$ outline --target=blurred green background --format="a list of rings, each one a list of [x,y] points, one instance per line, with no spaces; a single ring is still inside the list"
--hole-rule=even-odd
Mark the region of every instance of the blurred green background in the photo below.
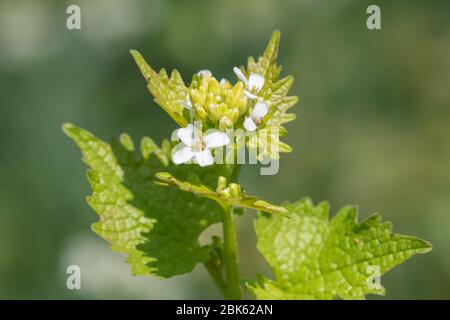
[[[192,274],[162,281],[155,278],[133,277],[122,255],[110,251],[106,243],[90,231],[90,226],[97,218],[84,199],[90,192],[78,148],[61,132],[61,123],[69,121],[86,128],[107,141],[125,131],[137,139],[147,134],[159,141],[171,133],[176,125],[153,101],[128,51],[132,48],[139,50],[155,68],[178,68],[186,80],[200,69],[211,69],[216,76],[236,80],[231,68],[246,62],[247,56],[261,54],[274,28],[282,31],[279,62],[285,66],[283,74],[292,74],[296,78],[291,93],[300,97],[300,103],[292,109],[299,118],[287,126],[289,133],[286,139],[295,151],[282,157],[279,174],[272,176],[260,176],[255,165],[245,169],[241,180],[249,192],[278,203],[286,199],[293,201],[308,195],[316,202],[329,199],[333,213],[344,204],[359,204],[361,220],[374,212],[383,212],[384,219],[392,221],[396,232],[419,236],[433,243],[434,251],[412,259],[381,278],[389,299],[450,299],[450,1],[372,1],[328,0],[176,1],[156,0],[12,1],[2,0],[0,6],[0,298],[220,298],[200,264]],[[238,219],[242,276],[249,279],[257,272],[268,272],[267,266],[256,251],[252,212]],[[82,290],[68,291],[65,286],[66,266],[77,263],[82,269]],[[80,4],[82,12],[82,30],[66,30],[66,9],[69,4]],[[382,16],[382,31],[369,31],[366,26],[368,4],[380,4]]]

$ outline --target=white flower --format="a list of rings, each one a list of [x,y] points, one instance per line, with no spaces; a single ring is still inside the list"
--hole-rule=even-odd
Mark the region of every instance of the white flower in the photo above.
[[[204,135],[197,130],[196,131],[191,123],[187,127],[178,129],[177,134],[178,138],[182,141],[183,145],[181,148],[172,154],[172,161],[176,164],[186,163],[195,158],[196,163],[203,167],[205,166],[212,165],[214,162],[210,149],[227,145],[230,141],[226,133],[217,130],[206,135]]]
[[[183,107],[189,110],[192,110],[192,102],[191,102],[189,94],[188,93],[185,101],[181,100],[179,102]]]
[[[203,77],[210,77],[212,76],[212,72],[211,71],[207,69],[204,69],[197,72],[197,74],[198,76]]]
[[[244,121],[244,127],[245,127],[247,131],[255,131],[258,125],[259,126],[261,122],[261,121],[268,112],[269,109],[266,103],[262,102],[259,102],[255,104],[255,105],[252,112],[251,113],[250,117],[246,117]]]
[[[257,97],[257,93],[261,90],[264,85],[265,81],[265,79],[263,76],[256,73],[251,73],[248,79],[247,79],[243,73],[239,68],[235,67],[234,66],[233,70],[236,75],[244,84],[247,89],[244,92],[247,97],[251,99],[256,99]]]

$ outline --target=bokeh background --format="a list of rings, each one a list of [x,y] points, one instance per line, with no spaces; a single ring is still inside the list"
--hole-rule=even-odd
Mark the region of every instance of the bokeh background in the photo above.
[[[361,220],[374,212],[383,212],[384,219],[392,221],[396,232],[415,235],[431,241],[435,247],[431,253],[411,259],[382,278],[389,299],[450,299],[450,2],[445,0],[349,1],[302,0],[200,1],[135,0],[43,1],[1,0],[0,10],[0,298],[194,298],[220,298],[201,265],[190,275],[163,280],[147,277],[133,277],[122,255],[110,251],[107,244],[89,230],[96,216],[83,199],[90,193],[78,148],[61,132],[61,123],[69,121],[86,128],[107,141],[125,131],[137,139],[147,134],[159,141],[170,134],[176,125],[153,101],[128,51],[132,48],[139,50],[155,68],[178,68],[186,80],[200,69],[210,69],[219,78],[235,79],[231,67],[245,63],[247,56],[261,54],[274,28],[282,31],[279,62],[285,66],[284,73],[296,77],[291,93],[300,96],[300,103],[292,109],[299,118],[289,124],[287,141],[295,151],[282,157],[279,174],[272,176],[259,176],[256,166],[245,168],[241,181],[251,193],[277,203],[286,199],[293,201],[308,195],[316,202],[329,199],[333,213],[344,204],[359,204]],[[253,212],[238,219],[242,276],[250,279],[257,272],[268,273],[268,268],[255,249],[255,238],[252,226]],[[65,270],[68,264],[79,264],[82,269],[82,290],[67,291]],[[80,4],[82,12],[82,30],[66,30],[66,7],[71,4]],[[366,26],[368,4],[379,4],[382,14],[382,31],[369,31]]]

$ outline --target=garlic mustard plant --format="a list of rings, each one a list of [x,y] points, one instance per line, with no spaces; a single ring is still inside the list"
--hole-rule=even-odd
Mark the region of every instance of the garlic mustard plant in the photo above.
[[[245,148],[258,150],[257,158],[261,161],[267,159],[278,160],[281,153],[293,150],[280,139],[287,133],[284,124],[295,119],[295,115],[287,111],[299,100],[288,94],[293,82],[293,76],[280,77],[282,67],[277,64],[280,33],[275,30],[262,56],[257,59],[250,57],[246,65],[232,69],[237,76],[237,81],[217,80],[209,70],[200,70],[187,84],[176,69],[169,74],[163,69],[155,71],[136,50],[130,51],[155,101],[180,127],[171,135],[173,139],[164,141],[158,146],[150,137],[143,137],[137,146],[129,135],[122,134],[110,143],[105,142],[88,131],[71,124],[63,124],[63,131],[80,147],[84,161],[89,167],[87,177],[93,193],[86,200],[100,218],[92,227],[93,231],[110,243],[112,250],[125,253],[134,275],[150,275],[165,278],[191,272],[197,264],[202,264],[226,299],[241,299],[245,289],[259,299],[363,299],[369,294],[384,294],[382,285],[372,285],[371,280],[374,276],[370,270],[376,270],[381,275],[416,254],[425,253],[431,250],[431,244],[418,238],[392,233],[392,223],[382,222],[380,214],[375,214],[358,223],[356,207],[348,206],[341,209],[330,220],[328,203],[322,202],[316,205],[307,197],[293,203],[273,204],[248,194],[239,183],[239,174],[242,168],[236,152],[240,142]],[[257,275],[254,280],[242,281],[239,274],[238,247],[235,217],[247,209],[257,210],[254,226],[257,237],[257,248],[273,271],[273,276]],[[213,237],[208,245],[200,245],[198,239],[201,233],[210,226],[220,222],[223,228],[223,237]],[[214,161],[225,149],[230,150],[226,162]],[[244,132],[244,138],[236,138],[234,131]]]

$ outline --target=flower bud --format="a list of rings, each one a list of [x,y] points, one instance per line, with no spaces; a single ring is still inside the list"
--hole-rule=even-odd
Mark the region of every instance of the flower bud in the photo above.
[[[226,188],[227,184],[227,179],[225,177],[221,176],[218,179],[217,189],[218,189],[222,190]]]
[[[202,120],[206,120],[208,115],[204,108],[200,107],[198,109],[197,107],[197,111],[198,117]]]
[[[219,126],[220,130],[224,131],[229,128],[231,128],[233,124],[232,121],[225,116],[224,116],[220,119]]]
[[[205,102],[205,97],[203,93],[200,90],[196,89],[195,90],[191,90],[191,95],[193,103],[193,104],[201,106],[203,106]]]
[[[227,188],[225,189],[221,192],[221,193],[223,197],[227,198],[231,198],[231,195],[230,190],[231,189]]]
[[[221,117],[221,115],[218,108],[217,104],[213,103],[212,103],[208,105],[209,117],[212,121],[218,121]]]
[[[222,116],[226,115],[228,111],[228,107],[226,103],[221,103],[218,108],[221,115]]]
[[[234,123],[239,119],[240,113],[239,109],[237,108],[233,108],[231,111],[231,122]]]
[[[239,185],[235,183],[231,183],[229,186],[230,193],[232,197],[238,197],[240,194],[240,187]]]

